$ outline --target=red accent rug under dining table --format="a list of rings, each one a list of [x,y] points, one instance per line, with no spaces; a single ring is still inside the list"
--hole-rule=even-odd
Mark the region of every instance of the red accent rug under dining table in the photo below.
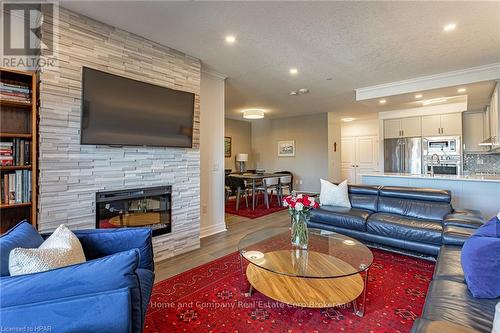
[[[409,332],[415,319],[421,314],[425,298],[433,274],[434,262],[376,249],[372,249],[374,256],[374,261],[370,269],[367,291],[366,309],[364,317],[355,316],[351,307],[342,307],[317,309],[294,307],[273,300],[256,291],[247,298],[243,293],[246,279],[242,274],[239,253],[233,253],[155,284],[146,317],[145,332],[282,332],[286,333],[305,332],[349,332],[356,333]]]
[[[253,219],[268,215],[273,213],[287,209],[287,208],[278,204],[277,196],[274,195],[270,201],[270,206],[268,209],[264,203],[264,199],[262,194],[258,194],[258,204],[253,211],[252,208],[251,195],[248,199],[249,204],[246,208],[245,198],[240,200],[240,205],[238,210],[236,210],[236,199],[231,199],[226,202],[225,207],[225,212],[229,214],[236,215]]]

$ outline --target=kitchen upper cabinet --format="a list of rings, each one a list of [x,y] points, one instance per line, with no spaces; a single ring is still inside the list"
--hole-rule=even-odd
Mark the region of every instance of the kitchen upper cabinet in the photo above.
[[[461,113],[449,113],[451,114],[431,115],[422,117],[422,136],[441,136],[458,135],[462,135],[462,117]]]
[[[498,82],[490,101],[489,110],[490,132],[491,137],[493,145],[492,149],[500,148],[500,112],[499,110],[500,106],[500,102],[499,93],[500,85]]]
[[[465,112],[463,115],[463,140],[464,148],[465,152],[478,152],[487,151],[489,147],[479,146],[479,143],[490,137],[489,132],[489,123],[485,111],[477,111],[475,112]]]
[[[384,121],[384,138],[394,138],[413,137],[417,137],[421,136],[421,117],[408,117],[410,118],[390,119]]]
[[[378,172],[379,148],[379,143],[378,136],[361,136],[359,137],[344,137],[341,141],[341,174],[343,179],[347,179],[349,184],[360,184],[362,180],[361,174],[368,173]]]
[[[422,136],[437,136],[441,135],[441,115],[430,115],[428,116],[423,116],[422,119]]]
[[[449,114],[445,114],[441,115],[441,135],[462,135],[462,114],[460,113],[451,113]]]

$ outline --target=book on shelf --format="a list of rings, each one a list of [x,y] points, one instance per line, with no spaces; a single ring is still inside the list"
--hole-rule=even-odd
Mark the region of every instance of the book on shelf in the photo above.
[[[31,91],[30,86],[21,82],[17,82],[8,80],[4,80],[0,82],[0,97],[5,100],[18,102],[29,103],[31,102]]]
[[[1,197],[0,199],[2,204],[10,204],[29,203],[31,200],[31,170],[18,170],[12,173],[4,174],[1,183],[2,188],[0,193]]]
[[[6,141],[0,142],[0,165],[5,166],[21,166],[30,165],[30,160],[31,144],[30,140],[21,139],[17,138],[13,138],[12,141]]]

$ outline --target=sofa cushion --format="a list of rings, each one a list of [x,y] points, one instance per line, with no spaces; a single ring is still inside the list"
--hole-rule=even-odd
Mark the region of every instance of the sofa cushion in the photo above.
[[[366,221],[372,212],[368,210],[359,209],[333,206],[321,206],[321,208],[313,210],[311,214],[311,221],[319,222],[324,224],[351,229],[363,231],[366,231]]]
[[[368,218],[367,225],[367,232],[375,234],[400,239],[433,244],[441,244],[442,234],[442,226],[440,222],[429,220],[413,218],[394,214],[382,213],[375,213]]]
[[[473,235],[465,241],[462,251],[461,260],[465,275],[465,279],[470,290],[474,297],[489,298],[495,298],[500,297],[500,221],[498,217],[494,217],[481,227],[477,229]]]
[[[461,252],[461,247],[452,245],[445,245],[441,246],[437,262],[435,267],[433,279],[445,279],[463,283],[465,283],[464,277],[464,273],[462,267],[460,258]]]
[[[373,211],[377,211],[378,199],[378,192],[379,186],[357,185],[349,185],[349,196],[351,207],[355,208],[368,210]]]
[[[446,216],[444,220],[444,225],[456,226],[461,227],[471,228],[475,229],[483,225],[485,221],[484,221],[482,217],[469,215],[467,214],[457,213],[455,210],[453,213]]]
[[[417,318],[414,323],[410,332],[411,333],[430,333],[434,332],[453,333],[480,333],[480,332],[471,328],[458,325],[448,321],[433,321],[420,318]]]
[[[378,212],[396,214],[416,218],[442,221],[446,216],[452,212],[452,208],[450,203],[451,195],[449,191],[441,190],[427,189],[396,187],[381,187],[378,205]]]
[[[0,237],[0,276],[9,276],[9,256],[11,251],[15,248],[38,248],[43,243],[43,239],[31,224],[24,220],[8,231]]]
[[[460,283],[455,281],[441,280],[433,280],[429,288],[422,317],[429,320],[443,320],[452,322],[456,324],[472,328],[482,332],[491,332],[495,308],[496,304],[500,299],[482,299],[474,298],[467,288],[466,284]]]
[[[466,240],[474,233],[475,229],[450,225],[445,225],[443,231],[443,244],[450,245],[459,245],[459,246],[463,245]]]

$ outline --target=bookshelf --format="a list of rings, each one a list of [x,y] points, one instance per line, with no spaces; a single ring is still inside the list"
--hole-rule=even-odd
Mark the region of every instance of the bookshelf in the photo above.
[[[37,120],[38,113],[37,76],[36,72],[23,71],[0,67],[0,179],[1,189],[0,212],[0,233],[4,233],[20,221],[27,218],[36,228],[37,208]]]

